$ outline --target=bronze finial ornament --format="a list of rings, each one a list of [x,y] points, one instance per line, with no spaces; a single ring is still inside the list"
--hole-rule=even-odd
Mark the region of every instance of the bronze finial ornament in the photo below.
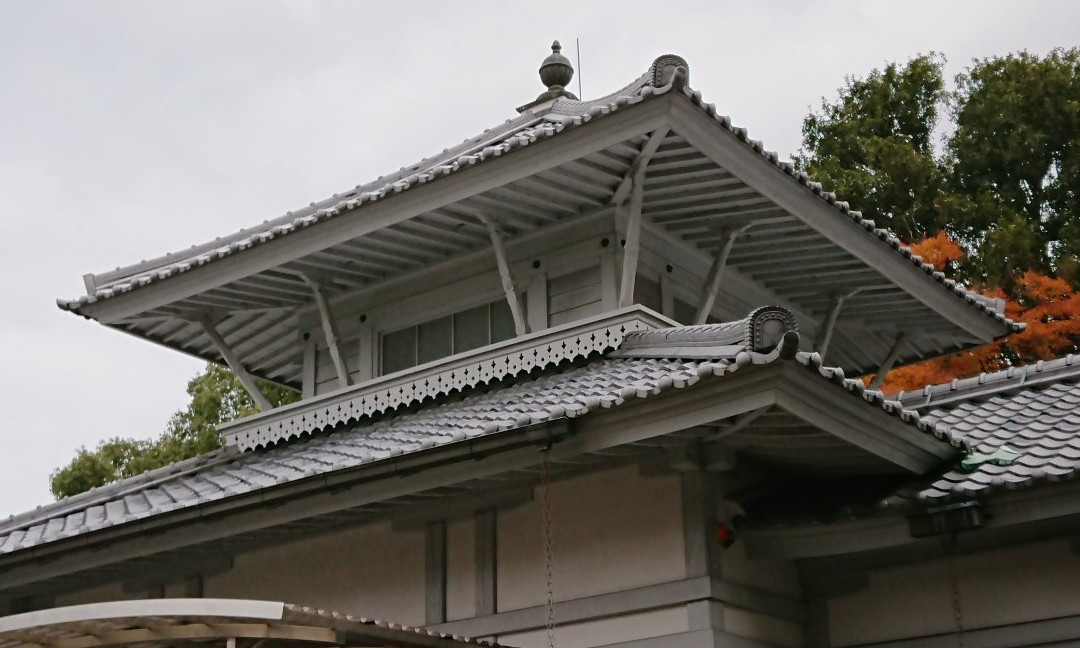
[[[523,112],[541,104],[563,97],[576,100],[576,96],[566,89],[574,76],[574,70],[569,59],[561,54],[561,43],[556,39],[551,45],[552,53],[544,59],[539,69],[540,80],[548,88],[533,101],[518,108],[518,112]]]
[[[551,91],[560,91],[570,84],[574,74],[574,70],[570,61],[561,54],[561,45],[557,39],[551,45],[552,53],[543,62],[539,68],[539,72],[542,83]]]

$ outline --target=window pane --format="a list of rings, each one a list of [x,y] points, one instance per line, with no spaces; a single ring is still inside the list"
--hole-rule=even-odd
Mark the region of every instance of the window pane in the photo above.
[[[513,319],[509,305],[506,300],[498,300],[490,304],[490,321],[491,341],[492,343],[510,339],[515,337],[515,329]]]
[[[416,327],[409,327],[401,330],[383,335],[381,352],[382,366],[382,373],[387,374],[402,370],[416,365]]]
[[[459,353],[482,347],[488,344],[488,306],[485,305],[458,313],[453,316],[454,322],[454,353]]]
[[[448,316],[418,325],[418,345],[417,364],[424,364],[452,354],[452,318]]]

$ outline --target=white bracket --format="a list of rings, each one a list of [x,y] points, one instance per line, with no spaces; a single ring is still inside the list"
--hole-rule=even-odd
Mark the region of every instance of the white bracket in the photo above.
[[[263,393],[258,389],[255,378],[247,371],[236,354],[220,334],[214,325],[207,317],[199,321],[205,333],[228,366],[238,378],[260,411],[270,411],[273,406]]]
[[[505,296],[509,305],[514,323],[516,336],[521,336],[529,333],[528,323],[525,318],[520,298],[517,293],[514,280],[512,275],[502,234],[498,225],[493,219],[483,214],[476,214],[477,218],[482,222],[487,229],[492,243]]]
[[[316,281],[305,274],[300,273],[300,278],[311,288],[319,314],[324,335],[337,376],[340,388],[347,387],[350,383],[348,370],[345,360],[340,351],[338,343],[339,337],[328,303],[319,285]]]
[[[845,294],[835,294],[832,296],[825,320],[818,334],[818,343],[815,344],[816,350],[822,358],[824,358],[830,345],[838,318],[841,309],[845,300],[859,293],[863,288],[859,287]]]
[[[658,150],[670,130],[666,127],[660,127],[653,132],[642,148],[631,167],[613,196],[612,203],[621,209],[629,191],[629,213],[623,258],[618,306],[623,307],[632,305],[640,250],[641,227],[643,218],[642,209],[645,175],[649,162]]]
[[[712,311],[721,287],[727,260],[739,235],[740,235],[756,223],[751,223],[729,231],[706,277],[694,319],[694,324],[704,324]]]
[[[893,345],[880,366],[868,387],[869,390],[878,390],[883,384],[886,379],[887,375],[899,357],[901,350],[906,339],[906,332],[901,331],[897,336]]]

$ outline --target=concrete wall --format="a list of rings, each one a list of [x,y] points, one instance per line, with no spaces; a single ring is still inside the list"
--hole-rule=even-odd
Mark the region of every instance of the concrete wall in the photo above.
[[[1080,614],[1080,558],[1071,551],[1068,541],[1058,541],[1014,547],[956,558],[963,625],[970,630],[1064,617]],[[876,571],[869,574],[869,587],[849,595],[832,599],[828,603],[829,628],[832,646],[848,646],[888,640],[911,639],[955,631],[950,573],[947,560],[932,561]]]
[[[424,535],[422,531],[393,532],[388,524],[378,524],[238,555],[231,570],[206,578],[203,596],[210,597],[280,600],[341,611],[371,618],[392,620],[396,623],[419,625],[424,624]]]
[[[685,574],[678,477],[672,476],[646,478],[639,476],[636,467],[627,467],[556,482],[551,486],[554,550],[555,591],[557,600],[566,600],[682,579]],[[546,575],[542,536],[540,496],[534,502],[500,514],[498,518],[498,610],[503,611],[544,604],[546,596]]]
[[[560,648],[586,648],[679,634],[687,631],[689,627],[685,606],[591,621],[561,625],[555,629],[556,645]],[[546,631],[544,629],[503,635],[498,638],[501,643],[522,648],[543,648],[548,646]]]

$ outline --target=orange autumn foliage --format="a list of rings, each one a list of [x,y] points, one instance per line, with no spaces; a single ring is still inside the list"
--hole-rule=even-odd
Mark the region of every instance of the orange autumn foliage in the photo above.
[[[928,384],[941,383],[987,371],[992,371],[1054,358],[1076,350],[1080,344],[1080,294],[1067,281],[1028,271],[1018,279],[1014,293],[1010,296],[997,287],[979,291],[986,296],[1005,300],[1005,313],[1011,320],[1025,323],[1028,327],[1023,331],[975,349],[914,364],[891,371],[882,389],[887,393],[918,389]],[[946,271],[963,258],[963,250],[943,232],[911,246],[913,251],[941,271]]]

